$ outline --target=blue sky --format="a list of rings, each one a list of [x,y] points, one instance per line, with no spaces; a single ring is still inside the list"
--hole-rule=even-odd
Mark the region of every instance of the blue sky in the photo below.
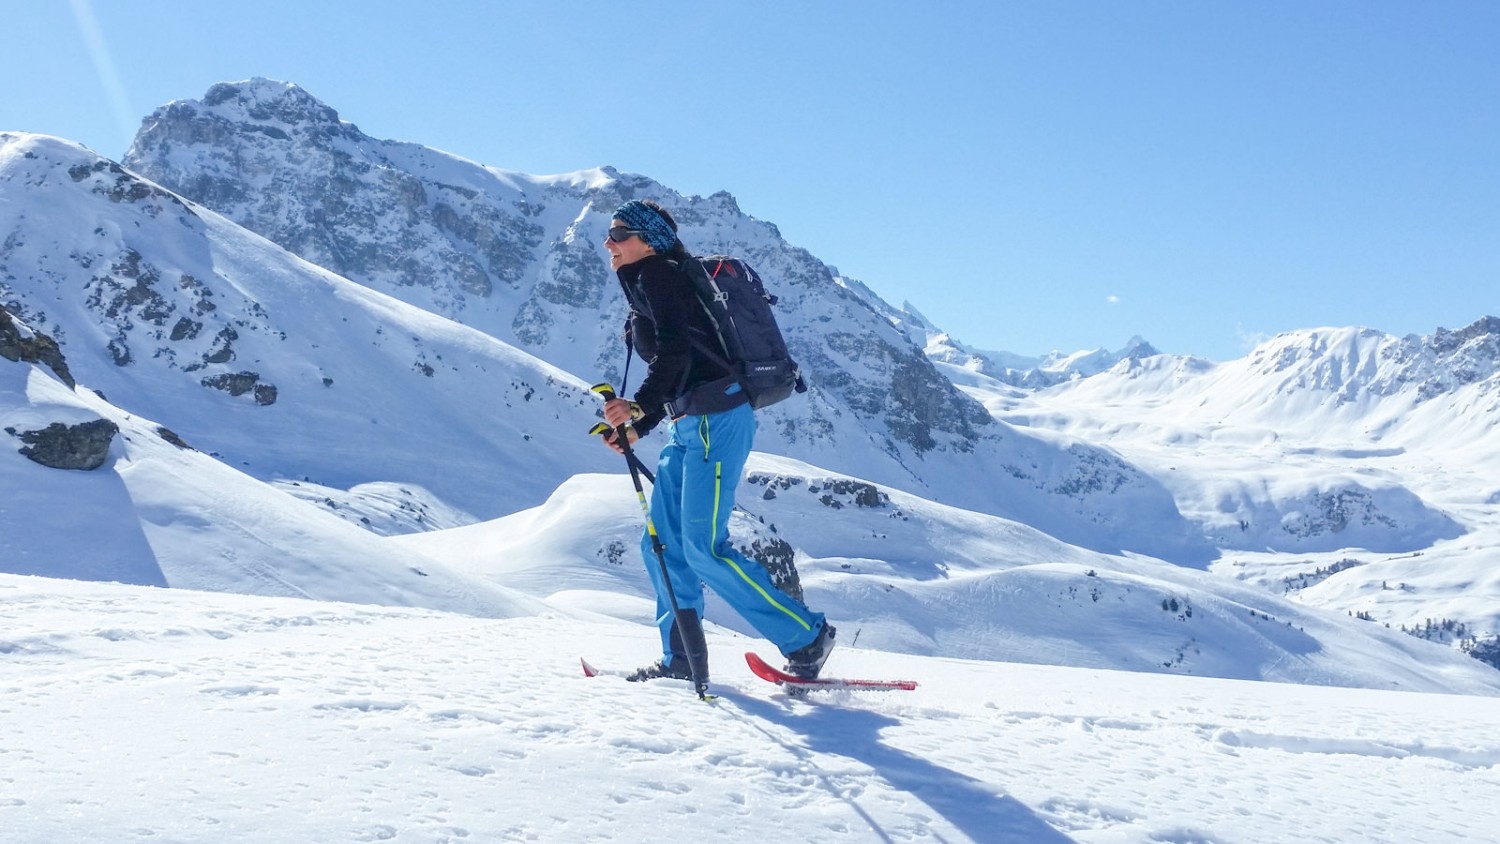
[[[1139,334],[1164,351],[1229,360],[1275,332],[1328,325],[1363,325],[1402,335],[1459,327],[1500,309],[1500,3],[1480,2],[880,2],[283,2],[225,3],[177,0],[7,2],[0,40],[0,129],[56,133],[120,159],[142,117],[168,100],[198,98],[215,82],[262,76],[296,82],[373,136],[419,142],[499,167],[545,175],[609,164],[692,194],[729,190],[747,213],[777,224],[785,236],[897,304],[907,300],[966,344],[1026,354],[1119,346]]]

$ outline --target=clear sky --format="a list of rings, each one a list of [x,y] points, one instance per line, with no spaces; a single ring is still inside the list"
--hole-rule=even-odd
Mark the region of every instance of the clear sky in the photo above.
[[[693,195],[729,190],[747,212],[898,305],[906,300],[966,344],[1026,354],[1119,346],[1139,334],[1164,351],[1229,360],[1275,332],[1329,325],[1363,325],[1402,335],[1462,326],[1500,310],[1500,3],[1473,0],[1205,2],[1201,0],[974,2],[508,2],[253,0],[2,0],[0,129],[42,132],[77,140],[114,159],[122,157],[142,117],[168,100],[200,98],[213,83],[261,76],[298,83],[372,136],[418,142],[499,167],[546,175],[609,164]]]

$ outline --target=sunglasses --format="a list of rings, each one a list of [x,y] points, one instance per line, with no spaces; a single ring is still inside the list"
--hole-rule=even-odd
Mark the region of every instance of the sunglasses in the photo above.
[[[623,242],[627,240],[631,237],[641,235],[641,231],[622,226],[616,226],[610,228],[607,233],[608,240],[614,242]]]

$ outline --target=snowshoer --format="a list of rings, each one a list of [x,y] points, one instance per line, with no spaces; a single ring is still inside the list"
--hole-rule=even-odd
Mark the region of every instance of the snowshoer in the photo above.
[[[733,548],[726,533],[735,493],[757,429],[754,413],[735,377],[698,346],[715,332],[690,278],[678,267],[693,259],[677,237],[677,224],[666,210],[653,201],[631,200],[614,211],[605,246],[631,308],[627,330],[649,371],[631,401],[617,396],[606,401],[603,414],[610,428],[603,441],[618,453],[665,421],[668,441],[661,449],[649,510],[660,545],[647,533],[642,540],[642,551],[656,594],[663,653],[661,660],[635,671],[630,680],[662,678],[694,679],[690,657],[699,658],[700,682],[706,682],[707,663],[701,628],[705,583],[783,653],[789,674],[815,679],[834,646],[835,630],[824,618],[775,586],[764,566]],[[682,618],[673,617],[673,596]],[[621,430],[628,439],[624,446],[618,440]]]

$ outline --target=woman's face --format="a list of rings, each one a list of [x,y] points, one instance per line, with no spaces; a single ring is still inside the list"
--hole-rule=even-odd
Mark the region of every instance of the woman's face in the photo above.
[[[612,270],[617,270],[621,267],[632,264],[654,253],[654,251],[639,234],[632,234],[624,240],[616,241],[606,234],[605,247],[610,255],[610,266]],[[624,228],[625,224],[617,219],[611,222],[611,228]]]

